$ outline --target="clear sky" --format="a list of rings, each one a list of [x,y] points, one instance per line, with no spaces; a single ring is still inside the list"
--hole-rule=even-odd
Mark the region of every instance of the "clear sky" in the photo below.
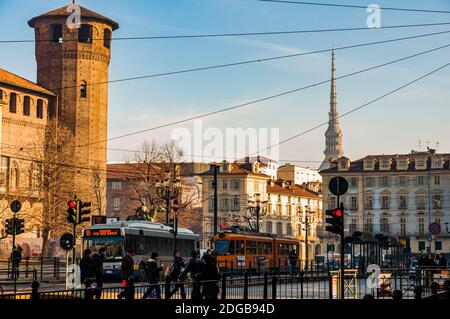
[[[274,94],[328,79],[330,75],[330,53],[322,53],[300,57],[207,71],[120,83],[110,84],[108,136],[112,137]],[[117,37],[213,33],[274,31],[350,27],[365,27],[368,14],[364,9],[334,8],[258,2],[253,0],[78,0],[79,4],[120,22],[120,29],[113,34]],[[286,35],[219,38],[124,41],[113,41],[110,80],[156,73],[329,48],[439,31],[450,30],[450,25],[418,28]],[[423,150],[428,140],[432,148],[439,142],[439,152],[450,152],[449,126],[450,110],[450,67],[400,92],[347,117],[340,120],[344,138],[344,154],[354,160],[367,154],[390,153],[405,153],[417,148],[421,139]],[[215,127],[225,132],[225,128],[279,128],[280,139],[284,139],[328,120],[330,86],[326,85],[203,119],[203,128]],[[342,113],[367,102],[450,61],[450,47],[433,53],[343,80],[337,82],[338,111]],[[341,75],[450,43],[450,34],[336,52],[337,76]],[[26,23],[32,17],[67,4],[69,0],[0,0],[0,39],[32,39],[35,33]],[[32,80],[36,80],[36,68],[33,43],[0,44],[0,67]],[[280,147],[280,159],[321,161],[323,157],[325,126]],[[393,25],[440,22],[450,22],[450,14],[381,11],[382,25]],[[361,5],[378,4],[382,6],[450,10],[450,0],[376,1],[347,0],[338,2]],[[162,142],[169,139],[176,126],[109,142],[108,148],[137,149],[141,141],[155,139]],[[108,151],[109,161],[124,160],[124,152]],[[301,163],[301,165],[315,167],[320,163]],[[191,122],[177,127],[193,128]]]

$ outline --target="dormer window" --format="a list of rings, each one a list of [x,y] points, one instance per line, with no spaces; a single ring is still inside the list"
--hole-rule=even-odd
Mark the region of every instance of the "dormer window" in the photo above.
[[[443,168],[443,162],[441,158],[433,158],[432,161],[432,168],[434,169],[438,169]]]
[[[346,171],[349,170],[350,166],[350,161],[349,159],[344,157],[344,158],[339,159],[338,164],[338,170],[342,171]]]
[[[364,162],[364,170],[374,170],[374,160],[372,159],[365,159]]]
[[[391,166],[391,160],[387,158],[382,158],[380,162],[380,170],[389,170]]]
[[[409,159],[407,158],[400,158],[399,160],[398,158],[397,165],[397,170],[407,170],[409,165]]]
[[[424,158],[417,158],[416,161],[415,169],[417,170],[421,170],[426,169],[426,159]]]

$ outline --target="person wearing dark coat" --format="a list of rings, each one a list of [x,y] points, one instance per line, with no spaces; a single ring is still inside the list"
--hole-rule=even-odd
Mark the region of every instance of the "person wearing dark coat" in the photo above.
[[[292,250],[288,257],[289,259],[289,263],[290,275],[292,276],[296,275],[297,271],[297,262],[298,258],[297,255],[294,250]]]
[[[128,281],[132,276],[134,280],[133,274],[134,276],[134,261],[132,255],[131,255],[134,251],[130,248],[129,248],[125,255],[122,257],[121,266],[121,279],[124,284],[125,287],[128,287],[129,284]],[[118,297],[121,299],[126,296],[125,295],[127,290],[126,289],[120,293]]]
[[[82,283],[84,283],[86,279],[94,276],[94,271],[93,266],[94,268],[92,257],[92,251],[89,249],[85,249],[83,253],[83,256],[80,262],[80,279]]]
[[[217,284],[219,277],[219,270],[216,261],[216,257],[214,252],[209,252],[203,256],[203,266],[202,279],[205,283],[203,294],[206,300],[214,300],[218,299],[219,288],[218,288]]]
[[[161,297],[161,292],[159,283],[160,281],[160,273],[163,269],[163,265],[159,266],[158,266],[157,262],[159,258],[159,254],[155,252],[153,252],[150,259],[147,262],[147,279],[150,286],[146,291],[141,299],[145,299],[152,295],[153,291],[155,294],[156,299],[160,299]]]
[[[447,261],[443,254],[441,253],[439,256],[439,261],[438,266],[443,269],[446,269],[447,267]]]
[[[101,289],[103,287],[103,264],[105,256],[106,249],[107,248],[104,247],[100,248],[98,253],[94,254],[93,259],[93,264],[94,272],[96,283],[96,287],[100,289],[97,289],[95,293],[96,297],[96,299],[101,299],[102,290]]]
[[[185,265],[180,251],[176,250],[174,254],[174,258],[172,262],[166,270],[165,278],[166,284],[166,289],[169,287],[171,282],[175,282],[175,286],[166,296],[167,299],[169,299],[180,289],[181,298],[186,300],[186,295],[183,283],[181,282],[179,277],[182,272]]]
[[[187,265],[183,271],[180,276],[180,280],[183,281],[186,279],[188,272],[193,282],[193,286],[191,298],[193,300],[197,300],[201,299],[200,283],[202,276],[202,263],[198,256],[197,251],[191,251],[191,257]]]

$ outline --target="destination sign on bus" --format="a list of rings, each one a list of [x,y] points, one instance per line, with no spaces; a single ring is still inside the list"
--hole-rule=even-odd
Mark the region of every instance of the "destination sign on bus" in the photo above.
[[[90,237],[109,236],[120,236],[120,229],[98,229],[94,230],[92,229],[89,229],[85,230],[85,237]]]

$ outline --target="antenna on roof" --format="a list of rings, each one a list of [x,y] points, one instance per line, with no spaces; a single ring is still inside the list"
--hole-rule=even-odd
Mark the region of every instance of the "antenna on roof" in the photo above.
[[[422,142],[419,138],[418,149],[419,153],[421,150]]]
[[[440,145],[439,141],[437,141],[436,144],[436,149],[437,151]]]

